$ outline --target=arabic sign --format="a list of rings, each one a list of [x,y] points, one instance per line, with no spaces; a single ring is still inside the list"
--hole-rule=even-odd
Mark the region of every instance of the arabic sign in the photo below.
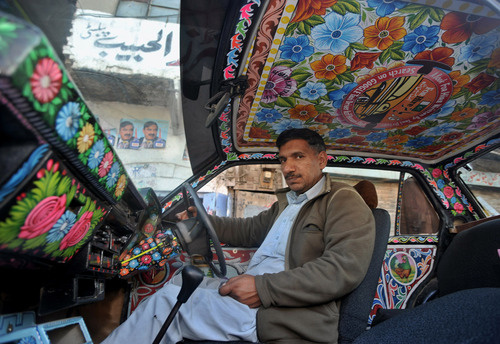
[[[168,78],[179,78],[179,72],[179,25],[133,18],[126,18],[106,17],[90,15],[88,11],[79,11],[73,23],[73,33],[68,40],[68,45],[65,50],[73,59],[76,68],[85,68],[125,74],[142,74]]]

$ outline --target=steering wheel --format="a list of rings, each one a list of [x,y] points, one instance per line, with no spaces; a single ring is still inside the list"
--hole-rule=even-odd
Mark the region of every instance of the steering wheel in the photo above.
[[[190,230],[187,240],[184,234],[184,240],[188,246],[195,241],[199,240],[203,240],[201,251],[205,252],[204,256],[215,275],[219,277],[226,277],[227,269],[225,260],[221,245],[211,221],[199,197],[190,184],[187,181],[182,187],[183,198],[186,205],[186,210],[189,206],[188,196],[187,193],[191,195],[195,206],[197,210],[197,216],[196,218],[201,220],[201,224],[206,232],[206,240],[203,238],[196,238],[199,236],[196,229]],[[213,264],[212,253],[209,240],[210,240],[218,258],[220,269]],[[179,230],[183,233],[186,233],[186,230]],[[189,254],[188,248],[184,247]],[[191,232],[195,235],[190,236]],[[177,225],[181,225],[182,222]],[[190,219],[185,221],[192,220]]]

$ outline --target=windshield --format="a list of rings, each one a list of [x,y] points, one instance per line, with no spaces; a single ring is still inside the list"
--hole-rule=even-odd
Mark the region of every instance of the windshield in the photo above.
[[[76,5],[65,5],[60,8],[54,3],[44,4],[53,8],[54,18],[45,16],[47,9],[41,10],[34,1],[21,1],[22,6],[34,23],[43,30],[58,53],[89,108],[96,116],[110,143],[120,158],[136,188],[151,187],[161,196],[165,195],[187,178],[191,173],[184,130],[180,92],[179,42],[180,0],[151,0],[142,2],[118,1],[78,1]]]

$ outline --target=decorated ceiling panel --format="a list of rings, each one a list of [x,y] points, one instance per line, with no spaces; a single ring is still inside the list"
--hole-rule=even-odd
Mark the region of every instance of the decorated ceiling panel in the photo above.
[[[268,6],[253,43],[253,50],[244,67],[250,84],[239,103],[236,122],[237,135],[236,144],[239,150],[243,151],[264,145],[272,146],[277,136],[287,128],[309,127],[322,135],[330,151],[353,152],[365,152],[372,155],[410,157],[433,161],[466,148],[480,138],[498,133],[500,124],[500,85],[498,80],[500,63],[500,18],[487,8],[458,1],[432,2],[437,8],[418,3],[384,0],[355,1],[351,0],[312,0],[286,1],[272,0]]]

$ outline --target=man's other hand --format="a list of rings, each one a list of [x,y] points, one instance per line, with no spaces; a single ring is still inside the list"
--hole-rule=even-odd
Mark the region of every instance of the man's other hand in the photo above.
[[[197,215],[197,210],[195,206],[190,206],[188,209],[176,214],[176,218],[179,220],[185,220],[189,219],[188,210],[192,215],[192,217],[196,217]]]
[[[261,305],[261,301],[256,289],[255,282],[255,277],[251,275],[243,274],[230,279],[219,288],[220,295],[225,296],[229,296],[242,303],[247,305],[251,308],[256,308]]]

